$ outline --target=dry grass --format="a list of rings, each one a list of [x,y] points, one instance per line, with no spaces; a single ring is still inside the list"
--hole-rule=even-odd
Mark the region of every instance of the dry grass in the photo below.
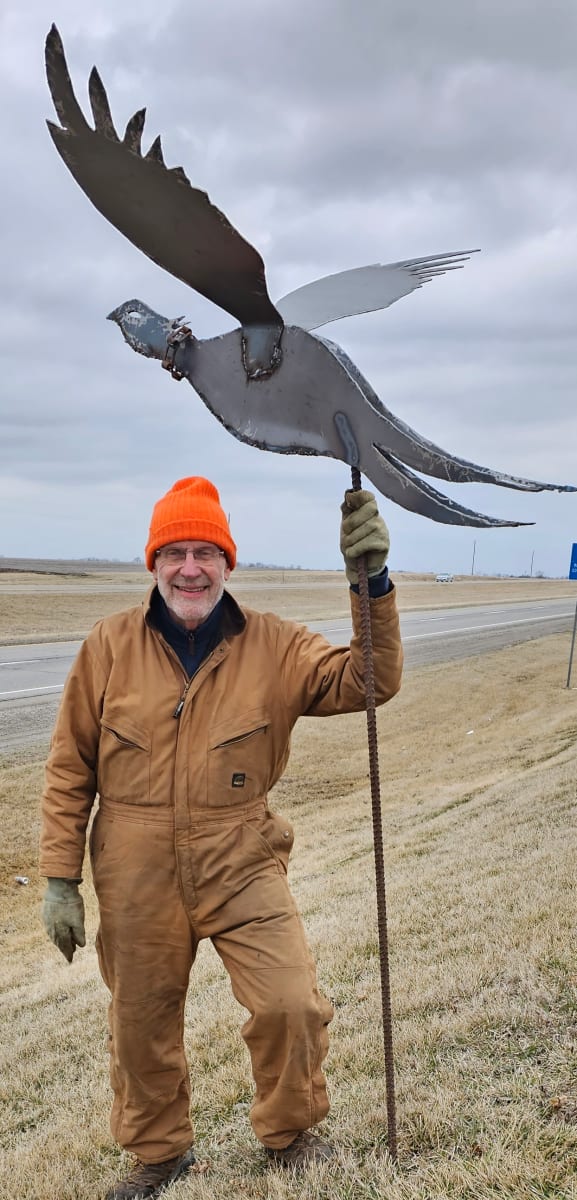
[[[328,1069],[334,1107],[324,1127],[338,1148],[338,1162],[299,1181],[267,1172],[246,1120],[251,1093],[247,1056],[238,1032],[243,1017],[211,946],[204,947],[196,967],[187,1013],[187,1044],[193,1067],[193,1102],[199,1154],[208,1169],[176,1185],[173,1200],[290,1200],[457,1200],[569,1200],[576,1197],[577,1135],[577,966],[574,941],[577,838],[574,819],[577,692],[563,689],[567,638],[556,636],[455,664],[411,671],[400,694],[379,716],[396,1057],[400,1165],[395,1171],[386,1158],[378,958],[364,720],[359,716],[300,722],[287,772],[272,800],[292,820],[298,832],[291,877],[319,964],[320,983],[336,1004]],[[90,1200],[101,1194],[126,1161],[107,1134],[109,1097],[105,1048],[106,991],[99,979],[92,943],[97,919],[91,887],[85,884],[90,942],[70,969],[45,940],[37,918],[41,890],[35,869],[39,755],[5,758],[0,769],[2,940],[0,987],[3,1023],[0,1198]],[[31,876],[28,888],[14,884],[16,873]]]
[[[97,620],[121,609],[140,603],[150,586],[151,578],[143,568],[136,567],[131,571],[96,571],[80,576],[64,575],[54,576],[5,571],[0,573],[0,645],[21,642],[69,640],[84,637]],[[274,611],[287,618],[306,621],[344,617],[349,613],[348,591],[342,571],[320,572],[297,570],[264,570],[238,568],[232,575],[228,586],[240,603],[264,611]],[[575,582],[565,580],[507,579],[457,577],[451,585],[437,585],[430,575],[394,573],[400,608],[405,611],[424,608],[575,597]]]

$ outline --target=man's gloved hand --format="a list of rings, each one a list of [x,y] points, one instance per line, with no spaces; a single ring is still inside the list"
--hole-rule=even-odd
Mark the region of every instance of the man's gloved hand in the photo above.
[[[77,946],[82,947],[86,945],[84,922],[84,902],[78,890],[78,881],[49,877],[43,903],[42,914],[43,922],[49,937],[70,964]]]
[[[367,554],[367,572],[369,577],[380,574],[385,565],[390,547],[390,539],[387,527],[379,513],[374,495],[370,491],[360,490],[350,490],[345,493],[345,500],[341,507],[342,516],[340,535],[340,548],[345,561],[345,573],[350,584],[358,584],[357,560],[362,554]]]

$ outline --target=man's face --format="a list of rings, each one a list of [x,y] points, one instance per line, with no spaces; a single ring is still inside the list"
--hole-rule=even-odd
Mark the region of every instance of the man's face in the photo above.
[[[193,630],[208,617],[222,596],[225,584],[231,573],[224,553],[211,543],[199,541],[171,542],[157,552],[152,573],[162,596],[174,620],[188,630]]]

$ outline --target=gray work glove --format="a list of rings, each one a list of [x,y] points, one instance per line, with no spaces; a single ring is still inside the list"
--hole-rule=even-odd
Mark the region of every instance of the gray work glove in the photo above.
[[[367,555],[367,573],[369,577],[380,574],[385,566],[390,546],[390,539],[387,527],[379,513],[374,495],[370,491],[360,490],[350,490],[345,493],[345,500],[341,507],[342,516],[340,535],[340,548],[345,561],[345,573],[350,584],[358,584],[358,559],[363,553]]]
[[[61,952],[70,964],[77,946],[84,947],[86,943],[84,923],[84,902],[78,890],[78,881],[49,877],[43,902],[42,917],[48,936]]]

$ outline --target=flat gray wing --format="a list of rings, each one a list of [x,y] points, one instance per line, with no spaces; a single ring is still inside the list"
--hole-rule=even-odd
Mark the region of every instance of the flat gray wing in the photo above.
[[[59,33],[53,24],[46,40],[46,68],[48,83],[60,125],[47,122],[53,143],[77,182],[97,209],[129,240],[157,264],[235,317],[244,326],[282,326],[282,319],[268,296],[263,260],[255,249],[235,230],[223,213],[212,204],[206,193],[191,186],[181,166],[169,169],[164,164],[160,139],[156,139],[144,157],[140,149],[146,109],[139,110],[129,121],[122,141],[115,130],[105,90],[95,67],[90,74],[89,93],[95,128],[88,124],[74,94]]]
[[[386,308],[432,279],[451,270],[460,269],[476,250],[453,252],[406,260],[384,265],[376,264],[344,271],[323,277],[299,288],[280,299],[276,306],[286,324],[295,325],[309,331],[346,317]]]

